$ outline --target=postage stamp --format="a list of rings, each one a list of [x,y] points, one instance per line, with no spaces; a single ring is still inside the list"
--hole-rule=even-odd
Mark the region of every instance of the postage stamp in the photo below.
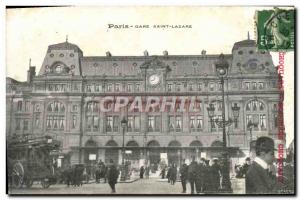
[[[257,39],[257,45],[258,49],[262,50],[279,51],[289,51],[294,50],[295,24],[294,26],[295,19],[294,21],[295,15],[295,10],[291,10],[280,9],[276,7],[272,10],[268,10],[256,11],[256,17]]]

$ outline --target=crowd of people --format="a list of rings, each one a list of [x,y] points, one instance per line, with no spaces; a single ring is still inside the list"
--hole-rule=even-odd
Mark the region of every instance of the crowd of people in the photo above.
[[[221,167],[219,163],[218,159],[214,159],[211,167],[209,164],[210,161],[203,158],[200,159],[199,164],[193,156],[192,161],[189,165],[184,163],[178,170],[176,164],[171,164],[170,167],[164,168],[162,169],[160,174],[162,179],[167,178],[169,184],[174,185],[179,177],[182,185],[182,193],[187,193],[187,183],[189,182],[191,190],[191,194],[198,193],[218,192],[222,188],[221,179]]]
[[[274,165],[274,142],[271,138],[265,137],[260,137],[256,143],[256,156],[254,160],[250,160],[250,158],[246,158],[245,162],[242,166],[236,165],[235,168],[236,178],[245,178],[245,188],[247,194],[275,193],[288,191],[292,191],[294,188],[294,182],[293,165],[287,164],[283,164],[284,184],[278,184],[278,180],[276,180],[276,169],[273,169]],[[164,165],[160,166],[160,173],[161,179],[167,179],[169,184],[174,185],[178,181],[180,181],[182,186],[182,193],[187,193],[187,185],[191,186],[190,187],[191,194],[224,192],[225,184],[223,178],[223,168],[224,170],[223,161],[216,159],[209,160],[202,158],[197,162],[194,156],[191,162],[187,165],[183,159],[183,163],[179,168],[174,162],[168,166]],[[87,176],[94,176],[96,183],[100,183],[103,178],[104,183],[108,183],[111,188],[112,193],[116,192],[115,186],[118,181],[120,171],[116,164],[111,160],[106,164],[100,160],[96,165],[96,169],[93,171],[86,169],[82,163],[65,169],[63,175],[66,185],[81,186],[82,184],[82,180],[90,178]],[[151,164],[153,165],[146,164],[145,166],[141,166],[138,174],[140,179],[149,179],[150,174],[156,174],[158,165]]]

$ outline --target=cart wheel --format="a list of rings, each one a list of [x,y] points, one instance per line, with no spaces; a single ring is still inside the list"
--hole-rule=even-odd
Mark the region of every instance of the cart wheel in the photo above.
[[[25,182],[25,186],[28,188],[32,187],[33,183],[33,180],[28,178],[23,182]]]
[[[44,189],[51,187],[49,186],[51,185],[49,180],[47,179],[43,179],[42,181],[41,179],[41,184]]]
[[[12,186],[16,188],[21,188],[23,183],[24,175],[24,169],[22,163],[18,162],[14,164],[12,172]]]

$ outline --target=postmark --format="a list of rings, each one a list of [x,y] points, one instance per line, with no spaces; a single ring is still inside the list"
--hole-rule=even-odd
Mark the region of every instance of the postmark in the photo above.
[[[293,9],[286,10],[275,7],[274,9],[268,10],[256,11],[256,24],[255,22],[257,35],[256,39],[257,41],[257,46],[259,50],[280,51],[293,51],[295,47],[294,45],[295,29],[295,10]]]

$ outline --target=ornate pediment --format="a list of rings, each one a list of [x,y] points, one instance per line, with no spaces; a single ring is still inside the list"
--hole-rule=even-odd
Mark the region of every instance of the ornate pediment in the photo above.
[[[167,65],[159,59],[156,57],[154,57],[154,58],[143,63],[140,67],[142,69],[150,69],[148,68],[155,69],[169,69],[169,66]]]

